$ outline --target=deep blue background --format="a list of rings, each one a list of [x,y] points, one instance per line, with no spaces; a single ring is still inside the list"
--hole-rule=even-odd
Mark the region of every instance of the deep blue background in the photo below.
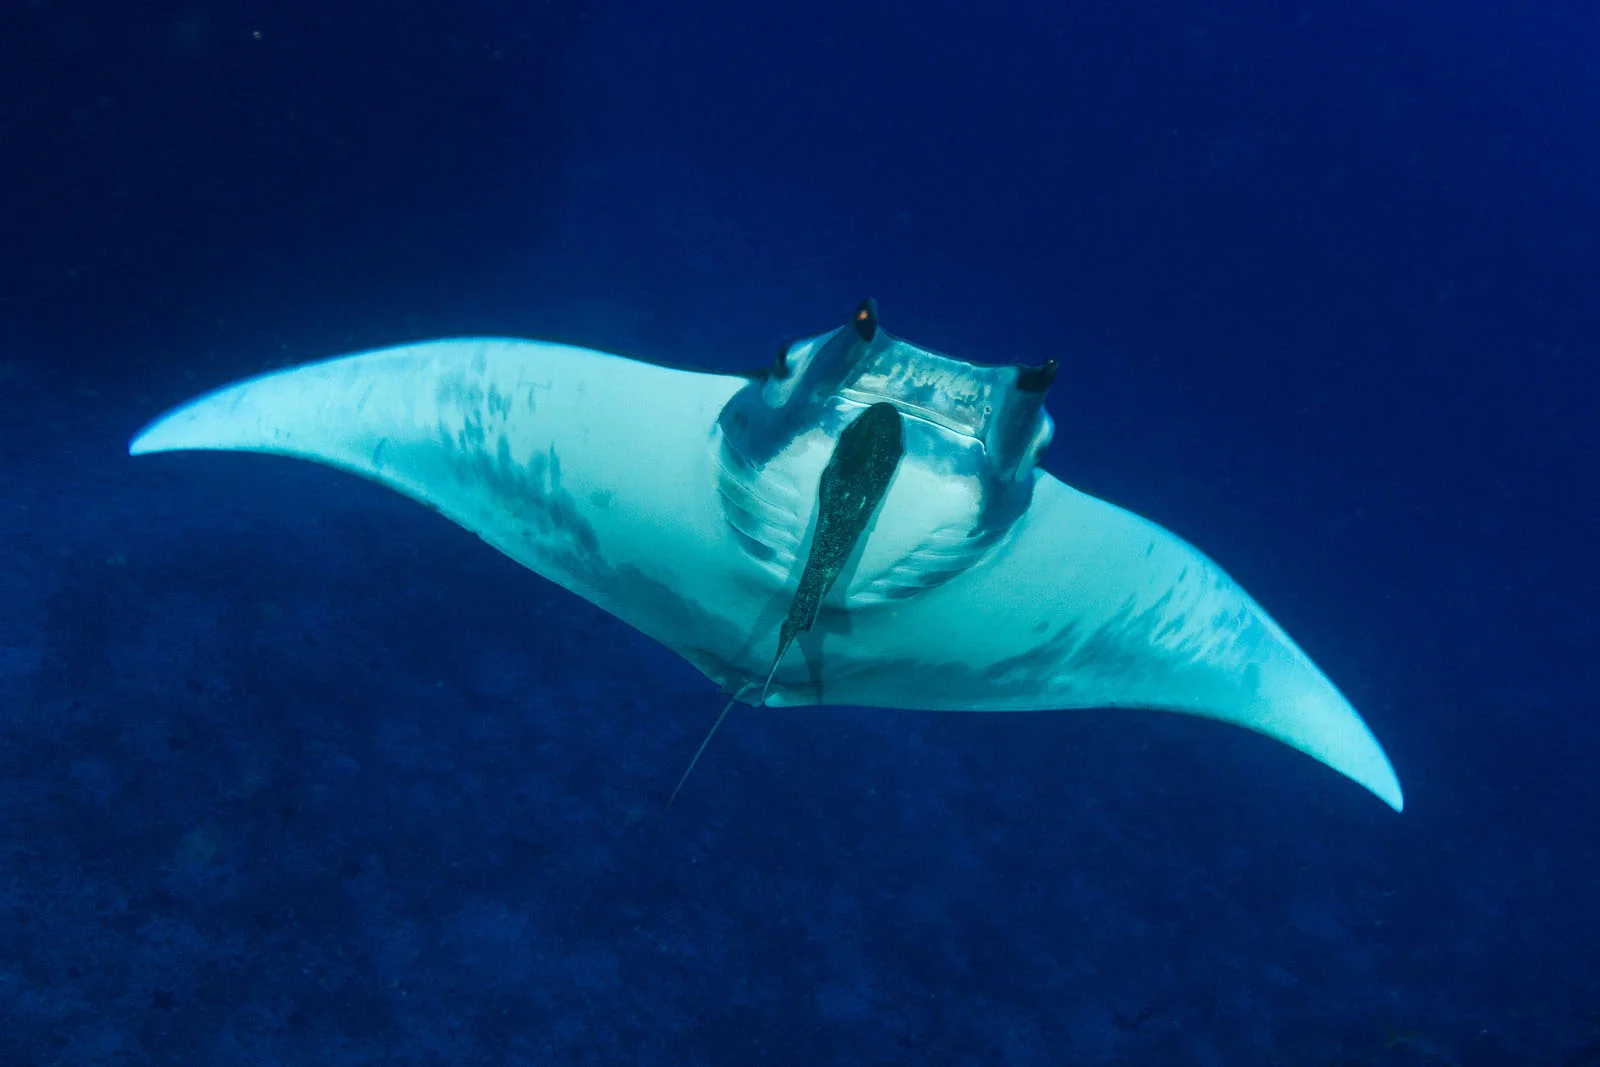
[[[613,1063],[1600,1064],[1596,595],[1600,193],[1600,8],[1581,4],[1105,2],[999,6],[679,4],[77,3],[30,0],[0,12],[0,1012],[0,1063]],[[777,341],[829,328],[870,293],[892,332],[972,359],[1061,360],[1052,469],[1182,532],[1235,574],[1343,687],[1386,743],[1408,792],[1401,816],[1300,756],[1241,731],[1150,713],[942,716],[831,709],[734,716],[669,819],[658,809],[718,705],[710,685],[661,649],[406,501],[328,471],[247,456],[125,457],[138,424],[197,390],[280,363],[438,334],[516,332],[732,371],[764,361]]]

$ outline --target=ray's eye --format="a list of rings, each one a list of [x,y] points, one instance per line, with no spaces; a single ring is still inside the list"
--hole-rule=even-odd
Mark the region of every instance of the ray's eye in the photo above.
[[[779,380],[787,379],[792,372],[788,359],[788,354],[792,346],[787,344],[780,347],[775,356],[770,371],[772,378]]]

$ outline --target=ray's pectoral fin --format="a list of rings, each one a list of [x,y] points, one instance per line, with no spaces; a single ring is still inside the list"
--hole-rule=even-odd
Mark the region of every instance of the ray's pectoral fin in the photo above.
[[[1011,711],[1104,707],[1170,710],[1235,724],[1290,745],[1366,787],[1398,811],[1404,804],[1401,786],[1383,749],[1357,711],[1275,621],[1215,563],[1163,527],[1041,474],[1030,509],[1011,537],[980,565],[899,609],[891,624],[859,619],[856,643],[871,658],[865,668],[830,682],[829,698],[842,703],[933,709]]]
[[[823,603],[862,540],[904,454],[903,418],[892,403],[873,403],[844,430],[819,481],[815,522],[809,553],[780,632],[779,642],[756,705],[764,704],[774,675],[795,640],[815,625]],[[733,706],[752,686],[743,686],[724,707],[668,799],[670,808],[707,746]]]
[[[133,454],[200,449],[259,452],[314,461],[376,481],[424,504],[528,568],[604,609],[683,656],[716,679],[747,644],[751,597],[734,581],[719,529],[723,521],[716,500],[681,488],[710,481],[706,430],[747,379],[679,370],[572,346],[501,338],[466,338],[401,346],[284,369],[224,387],[183,405],[146,427],[128,446]]]

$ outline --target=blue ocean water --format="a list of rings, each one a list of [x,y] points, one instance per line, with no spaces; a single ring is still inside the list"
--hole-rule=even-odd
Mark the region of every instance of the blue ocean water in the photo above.
[[[1600,1065],[1596,499],[1600,260],[1600,8],[1578,5],[1140,0],[1005,5],[445,3],[15,0],[0,16],[0,1064],[1159,1064]],[[127,438],[160,410],[237,376],[362,348],[465,333],[540,337],[729,372],[765,364],[778,343],[834,327],[868,295],[892,332],[975,361],[1060,362],[1050,470],[1178,531],[1238,577],[1340,686],[1381,737],[1408,792],[1403,815],[1285,746],[1213,722],[1126,710],[976,716],[837,708],[735,712],[668,816],[661,806],[721,703],[715,687],[671,653],[411,502],[333,470],[262,457],[196,454],[129,459]]]

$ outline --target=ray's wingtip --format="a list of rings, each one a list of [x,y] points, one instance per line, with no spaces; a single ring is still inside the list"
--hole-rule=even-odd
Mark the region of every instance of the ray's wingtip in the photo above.
[[[129,456],[199,449],[214,447],[228,439],[231,435],[219,432],[215,406],[210,403],[214,396],[208,395],[168,410],[140,428],[129,441],[127,448]]]
[[[1397,813],[1403,811],[1405,802],[1401,784],[1386,753],[1374,742],[1374,757],[1360,773],[1348,775]]]
[[[129,456],[137,456],[171,450],[161,440],[161,432],[168,422],[168,417],[163,416],[141,428],[128,442],[127,451]]]
[[[1405,803],[1402,787],[1392,768],[1388,767],[1388,773],[1386,778],[1378,783],[1378,787],[1373,791],[1396,812],[1403,812]]]

